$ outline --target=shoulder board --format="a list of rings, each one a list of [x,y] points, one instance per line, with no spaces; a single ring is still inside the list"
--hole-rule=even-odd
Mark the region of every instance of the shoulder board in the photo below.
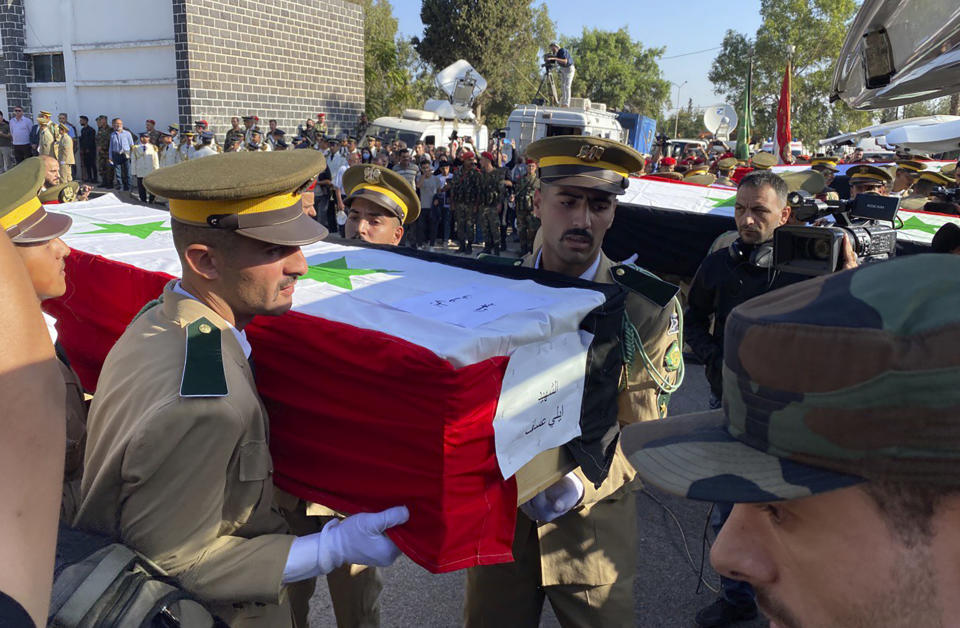
[[[679,287],[671,283],[661,280],[652,273],[633,264],[620,264],[611,268],[611,275],[614,282],[643,297],[660,308],[664,308],[672,302],[679,292]]]
[[[228,391],[222,360],[221,339],[221,330],[204,316],[187,325],[186,330],[186,352],[180,391],[180,397],[219,397],[226,396]]]
[[[483,262],[497,265],[510,266],[521,266],[523,262],[523,258],[516,258],[486,254],[480,254],[477,259]]]

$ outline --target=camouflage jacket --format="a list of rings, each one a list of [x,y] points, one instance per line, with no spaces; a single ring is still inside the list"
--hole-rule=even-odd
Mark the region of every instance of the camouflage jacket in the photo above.
[[[98,128],[96,134],[96,140],[97,150],[99,154],[106,155],[109,153],[110,138],[113,130],[110,126],[105,128]]]
[[[241,145],[245,143],[245,132],[243,128],[235,129],[231,128],[227,130],[224,141],[224,146],[228,148],[233,140],[238,139],[241,141]]]
[[[479,170],[475,167],[467,169],[464,165],[454,174],[450,183],[451,197],[454,203],[469,204],[473,204],[477,202],[479,197],[479,186],[481,174]]]
[[[489,172],[482,172],[479,180],[478,199],[478,203],[485,207],[498,207],[501,203],[503,195],[505,176],[505,171],[501,168],[495,168]]]
[[[533,199],[539,180],[537,176],[528,174],[517,181],[514,189],[515,191],[516,207],[518,212],[532,212],[533,208]]]

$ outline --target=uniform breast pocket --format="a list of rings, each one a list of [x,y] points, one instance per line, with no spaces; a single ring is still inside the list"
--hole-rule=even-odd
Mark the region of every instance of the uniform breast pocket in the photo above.
[[[272,472],[272,462],[268,446],[264,441],[251,441],[240,445],[237,460],[236,472],[226,494],[224,517],[226,521],[233,521],[238,527],[244,525],[254,517],[266,493],[268,499],[272,491],[267,490]]]

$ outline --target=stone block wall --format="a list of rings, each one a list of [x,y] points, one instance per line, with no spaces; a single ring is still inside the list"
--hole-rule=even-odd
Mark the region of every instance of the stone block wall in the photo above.
[[[364,105],[363,7],[354,0],[173,0],[180,124],[191,125],[195,119],[206,118],[220,139],[228,128],[231,116],[259,115],[261,128],[267,128],[267,119],[276,118],[280,128],[292,134],[307,117],[316,118],[317,112],[325,112],[330,132],[351,131]]]
[[[31,94],[27,84],[32,78],[32,70],[28,56],[23,53],[25,45],[25,20],[23,0],[5,0],[0,3],[0,38],[2,38],[2,57],[0,61],[0,78],[6,86],[6,91],[9,107],[21,106],[26,114],[32,115]],[[361,25],[361,47],[362,45],[362,23]],[[8,111],[5,115],[11,115]]]

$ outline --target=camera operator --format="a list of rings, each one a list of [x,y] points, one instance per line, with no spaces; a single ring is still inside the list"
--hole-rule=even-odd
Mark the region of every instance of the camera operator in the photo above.
[[[686,341],[703,364],[711,391],[710,408],[720,408],[725,321],[734,308],[754,297],[809,278],[803,275],[780,272],[773,268],[773,238],[775,230],[790,221],[791,209],[787,201],[788,185],[780,176],[768,170],[758,170],[741,179],[737,191],[734,217],[739,237],[732,244],[708,255],[701,264],[691,284],[685,316]],[[752,588],[746,583],[723,578],[721,597],[696,615],[697,624],[706,627],[724,626],[756,616],[757,609]],[[710,521],[718,533],[730,511],[731,504],[717,504]],[[849,241],[844,239],[844,269],[857,266],[857,258]]]
[[[560,106],[565,107],[569,107],[570,103],[572,82],[575,72],[574,62],[571,55],[565,48],[561,48],[557,43],[554,42],[549,45],[550,53],[543,58],[549,68],[549,64],[554,63],[557,65],[561,80],[561,86],[562,92],[560,100]]]

